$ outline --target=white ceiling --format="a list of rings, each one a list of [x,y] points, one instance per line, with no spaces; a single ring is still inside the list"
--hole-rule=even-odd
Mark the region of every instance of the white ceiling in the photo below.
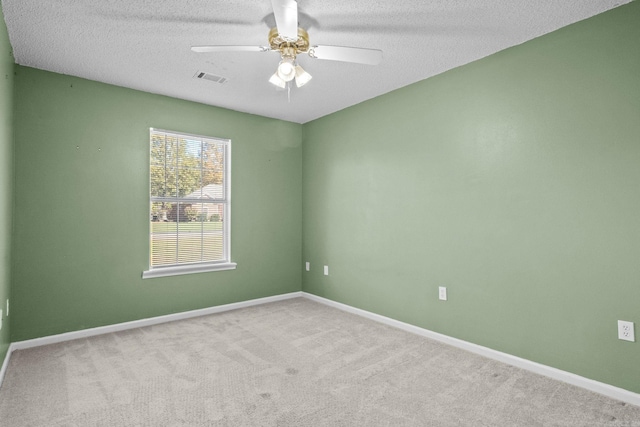
[[[299,25],[309,31],[311,44],[347,46],[382,49],[384,53],[383,63],[376,66],[317,60],[299,55],[299,63],[315,78],[303,88],[291,87],[289,101],[286,90],[274,88],[268,81],[279,61],[278,53],[236,52],[200,54],[190,51],[191,45],[267,45],[268,30],[275,25],[270,0],[1,0],[16,63],[22,65],[259,115],[300,123],[309,121],[494,53],[623,4],[631,0],[363,0],[298,0]],[[198,70],[229,78],[224,85],[193,78]]]

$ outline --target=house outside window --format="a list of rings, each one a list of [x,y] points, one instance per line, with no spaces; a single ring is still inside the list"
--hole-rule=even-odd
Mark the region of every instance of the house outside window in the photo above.
[[[149,269],[143,273],[143,278],[148,278],[237,268],[230,258],[230,174],[231,140],[180,133],[152,128],[150,132],[150,193],[149,234],[150,238]]]

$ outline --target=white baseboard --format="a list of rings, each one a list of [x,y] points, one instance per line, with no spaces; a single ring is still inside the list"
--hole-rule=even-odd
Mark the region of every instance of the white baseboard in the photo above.
[[[87,329],[22,341],[12,343],[13,350],[17,350],[30,348],[98,335],[153,325],[207,315],[279,301],[300,297],[302,296],[302,292],[293,292],[291,293],[233,303],[200,309],[154,317],[99,327]]]
[[[0,370],[0,386],[1,388],[4,379],[5,373],[8,367],[9,361],[11,354],[14,349],[12,344],[10,344],[1,367]]]
[[[470,352],[560,381],[595,392],[599,394],[640,407],[640,394],[590,379],[568,372],[495,350],[432,331],[413,325],[344,304],[308,293],[303,292],[303,297],[319,303],[370,319],[405,331],[429,338]]]
[[[640,394],[636,393],[574,374],[495,350],[428,330],[423,328],[337,302],[305,292],[290,293],[201,309],[99,327],[11,343],[0,371],[0,388],[13,351],[114,332],[126,330],[217,313],[295,298],[302,297],[403,330],[441,342],[495,360],[592,391],[633,405],[640,406]]]

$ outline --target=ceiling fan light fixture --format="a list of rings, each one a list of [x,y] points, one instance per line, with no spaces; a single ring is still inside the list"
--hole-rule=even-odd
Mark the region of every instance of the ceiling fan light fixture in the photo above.
[[[277,72],[273,74],[269,80],[269,82],[276,86],[281,88],[284,89],[286,85],[286,82],[278,76],[278,74]]]
[[[304,70],[301,66],[297,65],[295,68],[295,78],[296,86],[299,88],[303,86],[309,82],[312,78],[312,76]]]
[[[284,57],[280,62],[277,69],[277,73],[278,77],[286,82],[293,80],[296,75],[296,69],[294,59],[289,57]]]
[[[301,54],[308,54],[311,58],[316,59],[347,62],[360,64],[375,65],[381,62],[383,58],[381,50],[354,47],[317,45],[311,45],[309,41],[309,33],[299,26],[297,0],[271,0],[273,13],[276,25],[268,32],[268,46],[221,45],[199,46],[192,46],[191,50],[198,53],[219,52],[278,52],[281,59],[274,74],[269,79],[270,83],[282,89],[288,89],[290,95],[290,82],[295,79],[296,86],[299,88],[306,85],[313,77],[299,66],[296,59]]]

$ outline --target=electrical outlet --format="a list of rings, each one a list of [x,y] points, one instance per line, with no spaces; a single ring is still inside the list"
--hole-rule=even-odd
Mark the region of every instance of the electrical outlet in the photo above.
[[[310,271],[310,262],[307,262],[306,261],[305,266],[306,271]]]
[[[624,340],[628,341],[635,342],[634,326],[633,322],[618,320],[618,337],[620,340]]]
[[[326,264],[324,267],[324,275],[328,276],[329,274],[329,268]]]
[[[440,286],[439,289],[439,300],[447,301],[447,288],[442,286]]]

